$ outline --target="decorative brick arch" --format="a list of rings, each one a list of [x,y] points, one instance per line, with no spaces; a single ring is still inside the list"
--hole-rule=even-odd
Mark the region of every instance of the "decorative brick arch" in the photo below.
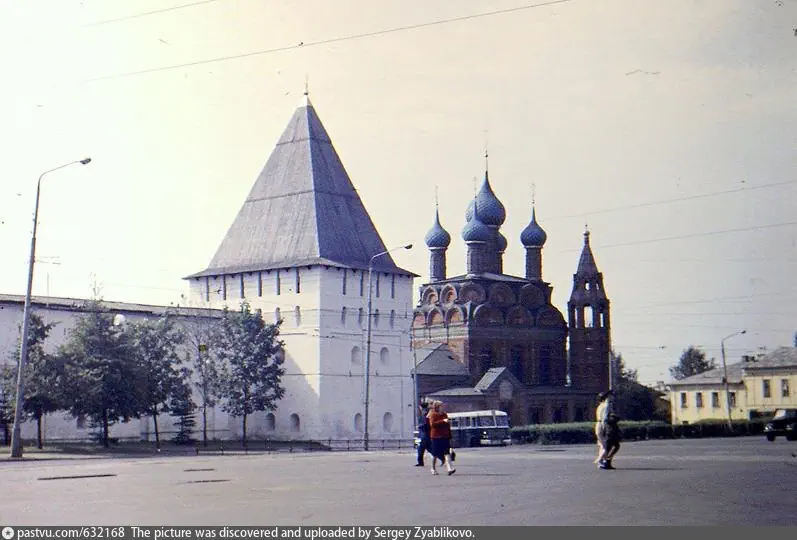
[[[426,324],[426,315],[422,312],[416,312],[414,316],[412,326],[416,328],[425,326]]]
[[[535,310],[545,305],[547,302],[545,294],[538,286],[531,284],[524,286],[521,290],[519,303],[530,309]]]
[[[555,308],[547,308],[540,311],[537,316],[537,325],[543,327],[562,327],[566,325],[561,314]]]
[[[432,287],[428,287],[424,289],[421,296],[423,304],[432,305],[437,303],[439,298],[436,290]]]
[[[447,310],[446,315],[446,326],[463,324],[466,320],[466,315],[463,309],[458,306],[453,306]]]
[[[503,325],[505,321],[503,313],[499,308],[488,304],[484,304],[477,307],[474,312],[473,319],[475,324],[487,326],[494,326]]]
[[[480,304],[486,301],[486,293],[483,287],[476,283],[466,283],[460,288],[459,295],[460,302],[471,302]]]
[[[430,310],[427,316],[427,325],[431,326],[436,325],[443,325],[445,320],[444,315],[441,310],[435,308]]]
[[[450,305],[457,301],[458,297],[457,291],[455,287],[447,283],[442,289],[440,295],[440,303],[444,305]]]
[[[511,288],[507,285],[503,283],[492,284],[489,290],[489,303],[499,306],[507,306],[515,304],[516,302],[515,296]]]
[[[511,326],[528,327],[534,325],[534,319],[533,317],[527,308],[521,305],[516,305],[509,309],[506,319],[506,323]]]

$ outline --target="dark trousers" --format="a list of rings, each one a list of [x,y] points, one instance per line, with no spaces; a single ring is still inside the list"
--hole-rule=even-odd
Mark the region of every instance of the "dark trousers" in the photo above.
[[[417,450],[417,464],[422,465],[424,464],[424,453],[431,450],[431,440],[428,438],[421,438]]]

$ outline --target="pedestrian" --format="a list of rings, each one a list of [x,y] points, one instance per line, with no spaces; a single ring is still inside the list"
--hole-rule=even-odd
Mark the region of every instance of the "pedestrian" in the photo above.
[[[595,431],[598,447],[598,455],[594,463],[596,463],[600,469],[614,469],[611,460],[619,449],[620,432],[617,417],[612,410],[611,396],[613,395],[613,390],[598,394],[598,405],[596,409],[596,420]]]
[[[620,449],[621,433],[619,425],[619,418],[614,412],[609,412],[606,419],[605,436],[605,443],[604,469],[611,470],[615,468],[612,463],[614,457]]]
[[[446,467],[449,476],[453,474],[457,471],[451,465],[450,454],[452,437],[449,418],[445,412],[441,401],[437,400],[432,402],[432,409],[427,416],[429,420],[431,444],[431,453],[433,457],[431,470],[432,474],[437,475],[436,464],[437,458]]]
[[[423,402],[419,407],[420,416],[418,425],[417,426],[419,441],[417,449],[416,464],[415,466],[422,467],[424,466],[424,456],[427,451],[431,452],[431,445],[429,420],[427,416],[429,411],[429,402]]]

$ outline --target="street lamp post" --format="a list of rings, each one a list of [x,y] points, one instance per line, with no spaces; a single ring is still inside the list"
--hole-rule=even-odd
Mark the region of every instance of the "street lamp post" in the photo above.
[[[11,445],[11,458],[22,458],[21,425],[24,402],[24,369],[28,355],[28,337],[30,321],[30,310],[33,276],[35,258],[36,238],[41,182],[44,176],[49,173],[74,164],[80,164],[84,165],[90,163],[91,157],[80,160],[70,162],[42,173],[38,179],[37,186],[29,262],[26,296],[23,309],[23,320],[16,386],[15,409]]]
[[[732,416],[728,374],[727,367],[724,343],[726,340],[739,335],[745,334],[747,330],[741,330],[725,337],[721,341],[721,352],[724,374],[724,384],[726,395],[726,401],[728,420],[728,427],[731,432],[732,430]]]
[[[363,436],[364,450],[369,450],[369,414],[370,366],[372,315],[372,278],[373,264],[376,259],[393,251],[401,249],[411,249],[413,244],[406,245],[384,251],[372,256],[369,262],[368,275],[368,294],[367,317],[367,336],[366,351],[364,371],[365,398],[364,409],[364,432]]]

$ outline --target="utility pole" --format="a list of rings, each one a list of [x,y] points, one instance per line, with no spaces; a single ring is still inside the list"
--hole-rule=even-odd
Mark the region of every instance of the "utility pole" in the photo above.
[[[732,408],[730,396],[729,382],[727,366],[724,343],[726,340],[739,335],[745,334],[747,330],[742,330],[725,337],[721,341],[721,353],[723,365],[724,375],[723,379],[724,383],[726,397],[727,417],[727,424],[730,431],[733,432],[732,419]]]

